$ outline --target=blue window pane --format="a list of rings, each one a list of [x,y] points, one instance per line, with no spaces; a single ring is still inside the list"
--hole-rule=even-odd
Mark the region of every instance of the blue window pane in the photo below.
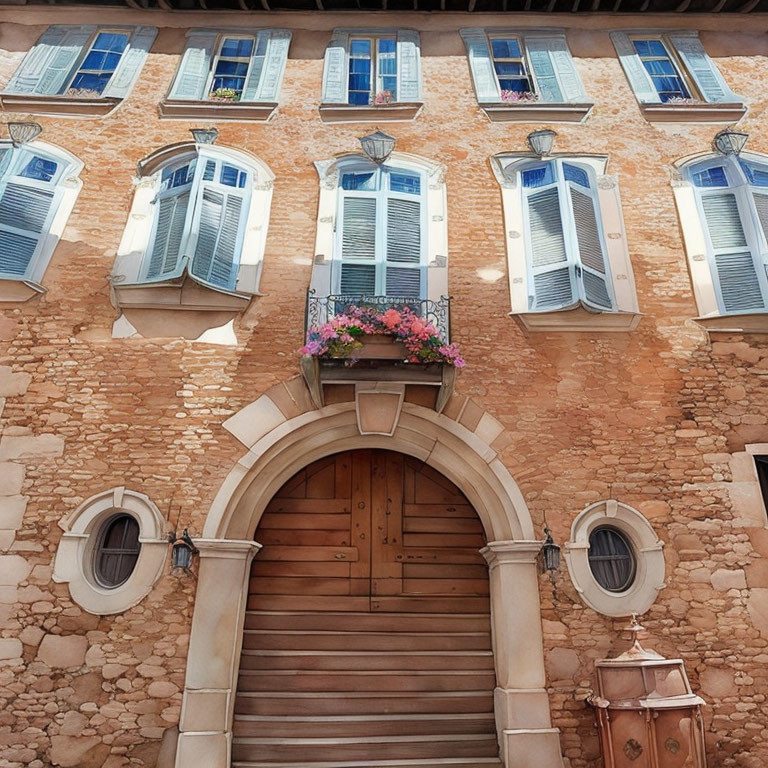
[[[663,78],[664,82],[660,84],[659,80],[655,80],[656,85],[661,101],[665,102],[673,98],[689,98],[689,94],[682,82],[677,78]]]
[[[125,50],[127,43],[127,36],[123,34],[109,33],[99,33],[94,44],[93,48],[98,50],[111,51],[121,53]]]
[[[366,57],[370,58],[371,54],[371,49],[370,40],[352,40],[350,44],[350,57]]]
[[[515,39],[492,39],[491,42],[493,54],[494,58],[520,58],[521,56],[519,41]]]
[[[390,190],[393,191],[419,195],[421,191],[421,181],[419,177],[396,173],[390,173]]]
[[[243,77],[247,74],[248,68],[248,64],[244,62],[240,62],[228,60],[220,60],[217,65],[216,70],[216,75],[229,75]]]
[[[390,93],[394,96],[396,89],[396,76],[388,76],[382,78],[382,90],[391,92]]]
[[[728,183],[724,167],[714,167],[698,172],[693,172],[693,181],[695,186],[700,187],[727,187]]]
[[[349,69],[350,73],[359,74],[364,73],[366,74],[370,72],[370,61],[366,59],[350,59],[349,65]]]
[[[214,178],[216,163],[212,160],[207,160],[205,166],[203,176],[203,180],[208,181],[212,181]]]
[[[643,62],[646,70],[652,75],[670,75],[674,76],[678,74],[671,62],[667,59],[657,59],[653,60],[647,60]]]
[[[161,178],[163,188],[167,190],[173,188],[181,186],[191,182],[194,174],[194,163],[190,164],[186,164],[180,167],[173,168],[167,168],[162,171]]]
[[[495,62],[495,69],[498,75],[521,75],[525,74],[522,62]]]
[[[370,77],[369,73],[359,74],[350,73],[349,82],[349,87],[350,91],[365,91],[366,95],[370,90]]]
[[[370,101],[370,94],[368,90],[363,91],[365,92],[357,91],[350,91],[348,101],[349,104],[354,105],[368,105]]]
[[[526,78],[521,79],[500,79],[499,84],[502,91],[511,91],[519,93],[531,92],[529,80]]]
[[[379,53],[396,53],[396,41],[391,38],[383,38],[379,40]]]
[[[251,56],[254,43],[253,39],[243,39],[229,38],[224,40],[221,49],[220,56],[224,57],[241,58],[247,58]]]
[[[241,188],[245,186],[246,173],[236,167],[224,164],[222,167],[221,176],[220,180],[222,184],[232,187],[237,187]]]
[[[768,167],[763,167],[746,163],[745,161],[739,160],[740,165],[745,174],[749,183],[755,186],[759,186],[764,187],[768,186]]]
[[[86,57],[81,67],[81,70],[86,70],[107,71],[114,72],[118,65],[121,57],[121,53],[112,53],[93,50]]]
[[[553,183],[554,179],[552,165],[549,164],[535,168],[526,170],[522,172],[522,183],[524,188],[532,188],[541,187]]]
[[[658,40],[648,40],[644,41],[636,40],[633,41],[635,49],[640,56],[668,56],[667,52],[662,42]]]
[[[341,182],[343,190],[375,190],[375,173],[347,173],[342,176]]]
[[[111,72],[99,74],[85,73],[78,73],[73,80],[70,88],[72,89],[92,91],[96,93],[101,94],[112,76]]]
[[[565,179],[573,182],[587,188],[590,186],[589,177],[586,171],[581,168],[565,163],[563,165],[563,174]]]
[[[226,77],[215,77],[212,84],[212,90],[216,90],[224,88],[233,90],[238,92],[242,92],[244,85],[244,78],[241,78],[228,76]]]
[[[19,176],[46,182],[51,181],[55,175],[58,167],[56,162],[42,158],[38,156],[34,156],[19,174]]]
[[[381,59],[379,62],[379,71],[381,75],[396,75],[396,59],[392,58],[387,59]]]

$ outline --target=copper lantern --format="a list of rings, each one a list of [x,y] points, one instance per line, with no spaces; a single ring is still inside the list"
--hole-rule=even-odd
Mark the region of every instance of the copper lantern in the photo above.
[[[605,659],[596,662],[598,693],[589,697],[588,702],[594,709],[605,768],[706,768],[704,736],[701,708],[705,702],[692,692],[682,659],[667,659],[641,646],[638,637],[642,628],[634,618],[630,630],[634,635],[633,646],[615,659]]]

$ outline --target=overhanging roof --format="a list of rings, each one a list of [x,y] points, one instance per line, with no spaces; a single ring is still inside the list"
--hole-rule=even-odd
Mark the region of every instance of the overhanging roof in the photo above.
[[[743,13],[768,11],[768,0],[0,0],[0,6],[32,6],[129,7],[142,10],[151,9],[170,11],[201,10],[215,11],[228,10],[259,11],[344,11],[367,11],[489,12],[578,13],[611,12],[628,13]]]

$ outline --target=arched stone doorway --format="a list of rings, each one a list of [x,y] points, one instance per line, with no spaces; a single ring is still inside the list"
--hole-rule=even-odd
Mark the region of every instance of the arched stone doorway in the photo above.
[[[232,758],[234,765],[270,762],[276,768],[351,761],[360,766],[405,759],[415,768],[446,762],[458,766],[500,766],[494,712],[495,675],[491,648],[488,568],[480,551],[486,543],[482,524],[464,495],[446,478],[417,459],[389,451],[361,449],[323,458],[296,473],[270,501],[255,533],[262,548],[252,565],[234,716]]]
[[[200,764],[210,768],[230,768],[233,712],[251,561],[261,546],[252,537],[273,495],[301,468],[331,454],[358,449],[394,450],[418,459],[451,480],[467,498],[481,520],[488,544],[482,552],[489,565],[493,651],[495,668],[494,713],[501,758],[507,768],[563,768],[558,731],[552,727],[545,681],[536,559],[540,548],[523,497],[497,453],[505,439],[503,426],[467,398],[454,396],[443,413],[404,400],[392,436],[361,433],[355,399],[315,408],[302,381],[294,379],[273,388],[223,424],[248,450],[227,476],[207,516],[203,538],[196,541],[200,550],[197,594],[191,633],[176,762],[177,768]]]

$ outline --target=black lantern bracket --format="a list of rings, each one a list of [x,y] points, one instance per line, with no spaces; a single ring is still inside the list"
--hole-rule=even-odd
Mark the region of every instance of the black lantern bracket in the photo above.
[[[183,575],[191,572],[192,556],[200,553],[189,534],[188,529],[184,528],[181,536],[177,535],[176,530],[168,534],[168,541],[172,545],[171,560],[171,571],[173,575]]]

